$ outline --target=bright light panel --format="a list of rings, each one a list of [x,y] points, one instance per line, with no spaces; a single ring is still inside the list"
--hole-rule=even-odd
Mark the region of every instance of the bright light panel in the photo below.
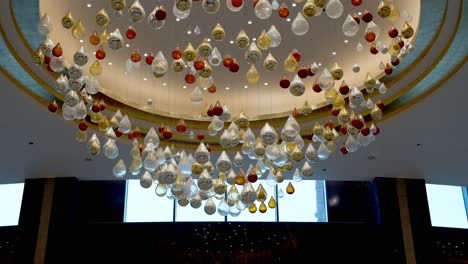
[[[16,184],[8,184],[0,185],[0,226],[14,226],[18,225],[21,207],[23,195],[24,187],[24,183],[20,183]]]
[[[463,228],[468,229],[468,224],[467,215],[465,207],[465,202],[463,196],[462,187],[458,186],[437,185],[433,184],[426,184],[426,188],[428,200],[430,214],[432,226],[459,228]]]

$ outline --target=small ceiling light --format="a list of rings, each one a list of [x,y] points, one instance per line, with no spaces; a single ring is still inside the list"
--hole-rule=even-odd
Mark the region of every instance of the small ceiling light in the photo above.
[[[193,33],[189,30],[188,32],[187,30],[187,34],[190,35]]]
[[[92,7],[92,6],[89,2],[87,5],[88,8]]]
[[[147,78],[142,79],[145,81],[147,81]]]
[[[81,38],[79,42],[82,43],[84,42]]]
[[[125,46],[128,48],[129,46],[130,48],[130,44],[127,43]]]
[[[265,82],[264,85],[267,86],[269,84]]]
[[[258,39],[254,38],[253,37],[253,41],[256,41]]]
[[[228,90],[231,88],[229,87],[224,88],[227,90]]]
[[[243,87],[246,89],[249,87],[246,85]]]
[[[202,88],[205,90],[207,90],[207,87]]]
[[[362,14],[362,12],[358,12],[358,15],[361,16]]]
[[[292,6],[295,7],[296,7],[296,3],[293,3]]]
[[[167,83],[163,83],[163,86],[167,86]]]
[[[185,85],[184,84],[183,89],[186,89],[188,87]]]
[[[176,21],[180,21],[180,19],[178,18],[176,18]]]
[[[348,40],[344,40],[344,43],[348,43],[349,41]]]
[[[143,55],[146,57],[149,55],[146,53]]]
[[[322,63],[317,64],[320,66],[322,66]]]
[[[109,62],[108,65],[111,66],[113,65],[112,62]]]
[[[289,18],[287,18],[287,22],[290,22],[292,20]]]
[[[234,44],[234,41],[232,40],[231,39],[230,44]]]
[[[252,25],[252,21],[248,21],[249,26],[251,23]]]
[[[209,42],[211,42],[211,39],[209,38],[206,40]]]
[[[336,55],[336,52],[332,52],[332,55]]]

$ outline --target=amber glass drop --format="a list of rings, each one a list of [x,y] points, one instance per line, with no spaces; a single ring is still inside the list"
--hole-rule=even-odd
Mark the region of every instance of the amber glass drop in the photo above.
[[[95,32],[90,36],[89,40],[92,45],[98,45],[100,42],[101,41],[99,35],[98,36],[97,32]]]
[[[253,214],[256,213],[257,209],[256,205],[254,204],[256,203],[251,203],[249,206],[248,211],[249,209],[249,212]]]
[[[273,196],[272,195],[268,203],[268,207],[272,209],[276,207],[276,202]]]
[[[367,33],[366,31],[365,37],[366,41],[371,42],[373,42],[376,38],[376,36],[374,32],[370,31],[368,31]]]
[[[125,34],[127,39],[132,40],[136,38],[137,33],[135,29],[131,26],[127,29],[127,30]]]
[[[255,183],[258,179],[258,178],[257,174],[253,168],[252,168],[249,173],[247,179],[248,177],[248,181],[252,183]]]
[[[295,191],[295,189],[291,182],[289,182],[288,186],[287,184],[286,192],[289,194],[293,194]]]
[[[233,63],[234,62],[232,57],[230,55],[226,55],[223,59],[223,63],[224,67],[225,67],[229,68]]]
[[[217,91],[217,87],[213,84],[208,88],[208,92],[213,93],[215,93]]]
[[[292,113],[292,116],[297,119],[298,118],[300,117],[300,113],[295,106],[294,109]]]
[[[288,7],[283,3],[278,10],[278,15],[282,18],[286,18],[288,17],[290,12],[289,11]]]
[[[96,59],[101,60],[102,60],[106,57],[106,53],[103,48],[103,46],[100,46],[98,50],[97,50],[95,55],[96,57]]]
[[[235,179],[235,183],[238,185],[244,185],[245,183],[245,177],[241,171],[239,169],[239,171],[236,175]]]
[[[267,211],[267,207],[263,201],[259,207],[259,212],[262,213],[266,213]]]
[[[58,110],[58,106],[55,100],[53,101],[49,104],[48,109],[50,112],[54,113]]]
[[[289,88],[290,84],[290,82],[288,78],[284,75],[281,79],[279,85],[280,83],[280,87],[284,89],[285,89]]]
[[[262,184],[259,184],[259,185],[256,192],[257,196],[257,200],[261,202],[264,202],[267,198],[267,194]]]
[[[138,50],[134,50],[136,51],[133,51],[130,57],[131,61],[135,62],[136,63],[140,61],[142,57],[141,56],[141,55]]]
[[[58,57],[62,56],[63,52],[63,50],[60,44],[61,43],[57,43],[55,47],[52,50],[52,52],[53,56]]]
[[[173,50],[171,54],[173,59],[175,59],[176,60],[181,58],[182,56],[182,52],[177,46],[176,49]]]

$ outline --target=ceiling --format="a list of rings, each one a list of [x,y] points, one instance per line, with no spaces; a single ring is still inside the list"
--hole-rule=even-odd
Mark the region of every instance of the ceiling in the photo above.
[[[379,123],[382,132],[369,147],[360,149],[351,155],[344,156],[336,154],[331,156],[329,160],[313,164],[315,171],[315,178],[331,180],[367,180],[377,177],[397,177],[426,179],[429,183],[468,185],[466,154],[468,143],[463,139],[468,126],[461,117],[463,109],[464,99],[467,95],[466,87],[468,68],[465,64],[467,51],[465,46],[458,46],[465,58],[460,68],[451,75],[438,68],[443,62],[441,55],[457,23],[458,1],[448,1],[446,20],[439,36],[425,56],[411,72],[403,77],[396,87],[404,87],[418,79],[418,76],[447,75],[447,80],[429,92],[423,93],[410,102],[393,110],[385,120]],[[4,115],[2,129],[0,133],[3,139],[0,155],[0,183],[18,182],[26,178],[55,177],[77,177],[84,180],[114,180],[111,171],[114,161],[109,161],[104,156],[91,157],[84,144],[77,143],[74,139],[77,124],[62,120],[60,115],[51,114],[46,107],[17,87],[19,85],[7,75],[0,73],[0,83],[2,87],[2,103],[0,109]],[[8,28],[7,13],[0,20],[20,57],[28,58],[28,52],[19,38]],[[129,144],[124,143],[118,145],[124,159],[128,159]],[[467,19],[462,19],[462,32]],[[424,84],[425,79],[419,79],[418,83]],[[51,81],[50,77],[43,77],[47,81]]]
[[[293,49],[297,49],[303,57],[299,65],[309,65],[315,62],[330,69],[336,61],[345,72],[344,80],[351,86],[361,86],[368,72],[373,76],[378,76],[384,71],[378,67],[381,62],[390,63],[390,54],[372,54],[368,51],[371,44],[364,40],[366,22],[361,23],[359,32],[357,36],[349,38],[344,35],[341,28],[347,14],[358,13],[367,10],[377,10],[380,1],[364,1],[361,6],[355,7],[348,1],[343,1],[345,13],[338,19],[331,19],[325,14],[308,19],[310,28],[307,34],[300,37],[292,34],[291,25],[298,11],[302,9],[302,3],[297,4],[285,1],[290,9],[290,22],[275,14],[264,21],[255,17],[253,9],[245,7],[239,12],[231,12],[222,1],[221,10],[212,16],[204,12],[200,3],[195,2],[189,17],[178,22],[170,11],[164,27],[159,30],[152,29],[145,20],[140,23],[132,23],[126,14],[119,16],[114,15],[108,1],[66,1],[40,0],[40,14],[47,13],[55,26],[49,37],[55,42],[61,42],[67,60],[72,62],[73,54],[83,45],[89,54],[97,49],[88,42],[89,35],[96,31],[100,34],[106,27],[112,33],[118,27],[123,35],[129,26],[134,25],[138,36],[133,40],[124,40],[129,47],[114,51],[107,50],[103,73],[99,78],[106,95],[142,110],[173,117],[182,117],[186,119],[198,119],[205,104],[214,104],[218,100],[228,106],[234,117],[242,110],[250,117],[280,114],[284,115],[295,107],[301,108],[306,100],[313,105],[326,105],[324,93],[317,94],[311,89],[316,77],[304,79],[307,89],[305,95],[298,97],[292,96],[288,89],[280,89],[279,79],[285,74],[291,81],[294,75],[283,70],[282,63]],[[211,41],[212,47],[217,47],[222,55],[229,54],[238,59],[242,70],[234,74],[222,66],[214,67],[213,78],[218,89],[214,95],[204,91],[204,103],[196,105],[190,103],[189,96],[195,85],[187,85],[184,81],[185,72],[175,73],[170,69],[163,78],[153,78],[151,67],[142,62],[140,69],[126,74],[125,64],[134,50],[138,50],[143,54],[156,53],[161,50],[171,66],[172,60],[170,54],[178,45],[182,50],[189,41],[196,48],[205,38],[211,38],[211,31],[218,21],[225,28],[226,36],[223,41]],[[245,50],[241,49],[230,43],[243,28],[250,38],[257,38],[263,30],[267,30],[274,24],[283,36],[281,46],[262,52],[264,59],[270,51],[279,63],[278,68],[272,72],[265,71],[260,61],[256,66],[262,76],[258,84],[249,84],[246,80],[245,75],[250,66],[244,59]],[[71,36],[70,31],[60,26],[61,18],[70,10],[75,20],[82,19],[87,32],[82,44]],[[386,32],[392,25],[399,29],[403,28],[404,20],[403,16],[394,22],[374,14],[374,20],[382,30],[378,41],[389,45],[391,39]],[[410,24],[415,28],[419,27],[420,1],[399,1],[393,1],[401,10],[409,13],[413,18]],[[110,16],[110,23],[105,27],[97,27],[95,21],[96,13],[104,8]],[[154,0],[139,0],[148,15],[154,8]],[[197,25],[201,28],[201,35],[189,34]],[[359,42],[364,45],[364,51],[356,53],[356,46]],[[361,67],[360,73],[353,73],[352,68],[355,63]],[[167,1],[163,3],[168,11],[172,10]],[[147,99],[154,101],[152,107],[147,106]],[[342,83],[338,80],[335,84],[337,90]],[[129,6],[134,1],[126,1]]]

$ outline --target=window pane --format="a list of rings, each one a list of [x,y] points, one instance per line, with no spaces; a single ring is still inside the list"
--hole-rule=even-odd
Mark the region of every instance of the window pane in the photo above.
[[[426,188],[430,213],[431,221],[433,226],[449,227],[456,228],[468,228],[468,223],[462,189],[462,187],[458,186],[437,185],[431,184],[426,184]]]
[[[158,197],[155,193],[155,185],[147,189],[140,186],[139,180],[127,180],[126,202],[124,222],[173,222],[173,217],[174,201],[169,199],[166,197]]]
[[[19,184],[8,184],[0,185],[0,226],[14,226],[18,225],[19,217],[21,208],[24,186],[24,182]]]
[[[260,205],[260,202],[255,202],[257,208],[257,212],[253,214],[249,212],[247,207],[244,211],[242,211],[240,215],[236,217],[228,216],[227,220],[231,222],[276,222],[276,209],[272,209],[268,207],[268,202],[271,196],[275,197],[276,201],[275,192],[275,188],[268,185],[265,180],[259,180],[251,185],[256,191],[260,183],[262,184],[267,193],[267,200],[264,202],[267,206],[267,212],[263,213],[259,213],[258,209]],[[237,186],[239,193],[242,191],[242,187]],[[231,186],[228,186],[228,190],[229,190]]]
[[[302,180],[301,182],[297,182],[289,180],[286,180],[277,187],[282,189],[284,193],[284,197],[279,199],[278,207],[279,211],[279,222],[318,222],[319,220],[326,221],[326,213],[325,206],[318,205],[317,193],[318,195],[323,196],[324,192],[317,192],[317,188],[319,191],[324,190],[323,181],[307,180]],[[291,195],[286,193],[286,187],[291,182],[295,189],[295,192]],[[321,203],[324,203],[325,199],[321,199]]]
[[[205,214],[204,208],[206,201],[203,201],[201,206],[195,210],[189,203],[187,206],[183,207],[177,204],[176,209],[176,222],[225,222],[225,217],[220,215],[217,211],[212,215]],[[217,208],[220,201],[214,197],[212,199]],[[194,182],[197,183],[197,179],[194,179]]]

